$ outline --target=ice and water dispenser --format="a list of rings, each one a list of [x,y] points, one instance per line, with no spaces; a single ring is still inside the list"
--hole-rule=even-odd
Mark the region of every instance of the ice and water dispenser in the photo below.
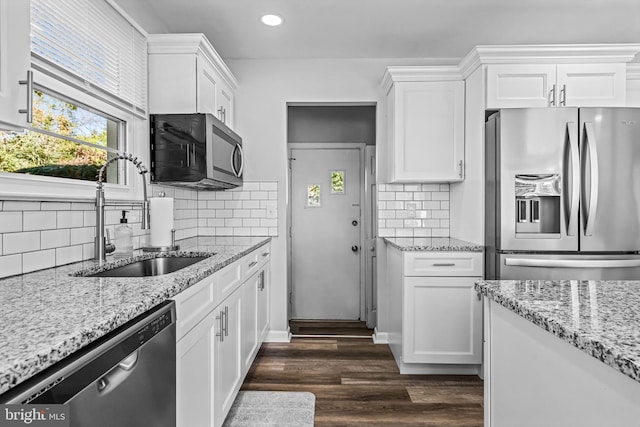
[[[561,215],[561,179],[559,174],[549,174],[545,175],[515,175],[516,229],[516,234],[553,234],[560,233]]]

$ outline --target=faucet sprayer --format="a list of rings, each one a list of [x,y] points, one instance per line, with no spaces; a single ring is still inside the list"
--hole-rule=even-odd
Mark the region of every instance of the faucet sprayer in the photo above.
[[[96,232],[94,244],[94,258],[99,261],[105,261],[107,251],[105,237],[105,228],[104,209],[106,205],[103,185],[104,173],[109,165],[118,160],[128,160],[134,164],[142,178],[143,184],[143,202],[127,202],[128,205],[141,204],[142,208],[141,229],[149,229],[150,220],[149,203],[147,195],[147,184],[145,176],[148,171],[144,165],[142,165],[142,161],[132,155],[122,152],[108,160],[100,169],[98,173],[96,196]],[[111,245],[109,253],[116,249]]]

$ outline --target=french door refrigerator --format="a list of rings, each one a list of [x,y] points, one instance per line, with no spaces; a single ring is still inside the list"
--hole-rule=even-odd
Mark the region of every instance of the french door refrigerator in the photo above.
[[[529,108],[500,110],[489,117],[485,126],[486,157],[485,216],[485,278],[490,279],[523,279],[640,280],[640,108]]]

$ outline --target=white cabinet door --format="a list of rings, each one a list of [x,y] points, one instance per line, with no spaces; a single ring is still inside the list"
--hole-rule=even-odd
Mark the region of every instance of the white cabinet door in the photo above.
[[[498,64],[487,66],[486,94],[487,102],[486,109],[503,108],[546,107],[552,105],[555,99],[553,90],[556,79],[556,64]]]
[[[241,342],[242,338],[241,329],[242,322],[241,289],[237,288],[215,311],[216,315],[222,318],[224,336],[215,340],[214,401],[214,412],[215,426],[221,426],[233,403],[237,393],[242,383],[241,350]]]
[[[270,284],[270,261],[267,261],[261,273],[261,283],[258,294],[258,304],[257,308],[258,312],[257,316],[259,344],[261,344],[267,335],[269,328],[269,321],[270,313],[269,306]]]
[[[224,123],[229,127],[233,128],[234,124],[234,113],[233,115],[234,107],[234,95],[230,88],[222,83],[218,85],[216,97],[217,101],[216,116]]]
[[[148,60],[149,74],[148,78],[149,90],[149,110],[150,114],[164,113],[169,114],[194,113],[197,109],[197,69],[196,55],[189,53],[164,53],[162,54],[150,54]]]
[[[242,287],[242,327],[241,360],[243,373],[247,372],[252,362],[259,345],[258,316],[258,303],[261,273],[257,272],[246,281]]]
[[[473,288],[476,278],[468,277],[406,277],[404,281],[403,326],[403,362],[411,363],[481,364],[482,359],[482,305]]]
[[[557,106],[592,107],[613,107],[626,105],[626,64],[558,64],[556,79],[558,101]]]
[[[519,108],[556,106],[563,107],[593,107],[626,106],[626,65],[622,63],[606,64],[491,64],[487,66],[486,95],[486,109],[507,108]]]
[[[219,82],[220,79],[212,65],[205,59],[199,56],[197,60],[197,113],[208,113],[216,115],[217,98],[217,94]]]
[[[389,151],[391,161],[390,168],[391,172],[390,183],[409,182],[430,182],[459,181],[463,179],[464,143],[464,81],[459,81],[395,82],[386,101],[391,105],[389,116],[392,144]]]
[[[213,406],[213,375],[214,345],[215,336],[218,325],[213,315],[209,316],[200,322],[176,343],[176,383],[177,427],[184,427],[199,426],[208,427],[213,426],[212,410]]]
[[[30,2],[26,1],[6,0],[0,0],[0,127],[9,129],[27,126],[26,114],[19,113],[18,109],[27,109],[27,96],[31,96],[27,91],[26,85],[18,83],[26,80],[30,64]]]

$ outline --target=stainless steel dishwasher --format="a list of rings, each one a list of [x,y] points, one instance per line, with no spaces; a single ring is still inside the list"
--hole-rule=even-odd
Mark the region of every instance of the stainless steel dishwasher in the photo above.
[[[176,427],[176,382],[175,307],[173,301],[168,301],[131,321],[82,350],[50,368],[0,397],[0,403],[35,404],[69,404],[70,426],[75,427]]]

